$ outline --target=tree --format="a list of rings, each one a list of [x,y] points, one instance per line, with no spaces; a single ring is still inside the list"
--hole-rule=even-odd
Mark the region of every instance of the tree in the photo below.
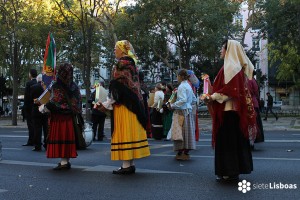
[[[0,52],[2,59],[2,63],[6,65],[8,70],[7,74],[10,82],[12,83],[13,93],[13,98],[12,125],[17,125],[17,108],[19,89],[22,73],[31,66],[36,64],[40,57],[40,44],[41,38],[40,36],[42,32],[41,26],[47,21],[46,12],[39,11],[47,6],[42,0],[7,0],[0,2],[1,17],[0,15],[1,26],[0,37],[1,37]],[[35,34],[28,34],[33,33]],[[28,76],[28,69],[27,74]]]
[[[175,59],[178,63],[179,67],[190,68],[193,63],[204,62],[207,60],[215,60],[222,38],[228,34],[228,30],[232,25],[232,18],[234,14],[238,9],[238,4],[225,1],[217,1],[211,0],[207,1],[195,0],[184,0],[180,1],[170,0],[139,0],[135,6],[125,8],[123,12],[116,21],[116,31],[124,37],[134,43],[139,57],[142,58],[144,63],[151,62],[155,57],[160,59],[161,62],[170,69],[173,69],[169,61]]]
[[[276,78],[280,81],[284,81],[291,80],[295,85],[295,87],[300,88],[300,61],[299,57],[300,53],[300,2],[296,0],[287,1],[285,0],[269,0],[271,1],[266,1],[263,7],[265,13],[263,19],[265,23],[263,23],[262,29],[265,34],[268,38],[269,42],[268,48],[269,52],[270,66],[276,67],[278,68]]]

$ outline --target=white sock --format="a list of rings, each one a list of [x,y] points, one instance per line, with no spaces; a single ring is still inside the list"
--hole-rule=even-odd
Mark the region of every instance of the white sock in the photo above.
[[[68,163],[69,159],[70,158],[61,158],[61,163],[60,161],[61,165],[64,165]]]
[[[124,161],[123,160],[122,168],[126,168],[130,167],[130,161],[128,160]]]

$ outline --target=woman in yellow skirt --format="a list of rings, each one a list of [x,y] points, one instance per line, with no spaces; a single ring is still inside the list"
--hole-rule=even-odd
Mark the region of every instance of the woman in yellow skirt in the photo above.
[[[146,125],[147,119],[144,110],[143,98],[141,92],[138,73],[138,69],[136,67],[137,57],[136,57],[132,46],[129,41],[125,40],[117,42],[115,46],[115,55],[118,61],[113,68],[112,78],[109,89],[110,91],[109,97],[107,101],[103,103],[99,102],[96,104],[98,108],[103,111],[108,110],[113,110],[112,115],[112,124],[111,155],[111,160],[123,160],[122,166],[118,169],[113,171],[113,174],[131,174],[135,173],[134,159],[137,159],[149,156],[150,152],[147,139],[146,130]]]

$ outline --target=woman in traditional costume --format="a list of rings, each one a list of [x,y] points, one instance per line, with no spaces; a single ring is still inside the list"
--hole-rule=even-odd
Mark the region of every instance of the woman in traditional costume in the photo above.
[[[134,159],[137,159],[149,156],[150,152],[147,139],[146,130],[146,125],[147,119],[145,115],[143,99],[140,86],[138,70],[136,66],[137,60],[134,50],[130,42],[126,40],[122,40],[117,42],[115,46],[115,55],[118,60],[117,64],[113,67],[112,78],[109,88],[110,92],[110,96],[106,102],[102,103],[98,102],[98,109],[105,111],[104,109],[113,110],[112,119],[113,126],[111,142],[111,160],[123,160],[122,166],[118,169],[113,171],[113,174],[131,174],[135,173]]]
[[[254,150],[254,143],[257,143],[264,142],[264,133],[263,129],[262,120],[260,115],[259,104],[259,90],[258,85],[254,77],[253,78],[252,80],[248,80],[249,88],[251,94],[254,107],[256,114],[256,122],[257,130],[256,137],[250,137],[250,139],[251,149]],[[254,76],[256,73],[254,70],[253,75]],[[252,138],[252,142],[251,140]]]
[[[189,76],[188,82],[192,88],[193,91],[196,97],[197,97],[197,88],[199,88],[200,82],[199,80],[194,73],[194,71],[190,70],[187,71]],[[197,104],[196,104],[194,105],[193,106],[193,111],[195,122],[195,140],[198,141],[199,141],[200,133],[198,121],[198,111]]]
[[[253,169],[253,163],[249,140],[249,135],[255,132],[255,119],[256,117],[247,83],[248,78],[252,79],[253,66],[246,55],[241,44],[239,42],[232,40],[224,41],[221,52],[221,58],[224,58],[224,65],[220,70],[216,78],[212,87],[212,94],[207,96],[205,100],[212,109],[213,110],[211,114],[213,119],[212,130],[212,144],[215,149],[215,172],[217,181],[230,180],[238,180],[240,174],[250,174]]]
[[[39,108],[41,112],[50,112],[50,125],[48,137],[47,142],[47,153],[46,151],[47,158],[61,158],[60,162],[53,170],[62,170],[71,169],[70,158],[76,158],[77,156],[76,148],[75,133],[73,121],[73,116],[77,114],[81,114],[82,110],[82,103],[81,98],[80,91],[78,87],[73,81],[73,68],[70,64],[66,63],[58,66],[56,77],[56,81],[53,85],[51,89],[51,94],[49,102]]]
[[[161,83],[157,83],[155,87],[154,103],[153,104],[151,107],[152,107],[151,122],[151,127],[152,137],[157,140],[161,140],[163,137],[163,115],[161,111],[164,99],[164,94],[163,90],[164,88]]]
[[[189,76],[186,69],[180,69],[178,72],[177,79],[180,84],[177,91],[177,98],[175,102],[169,105],[174,110],[173,114],[176,114],[184,116],[182,131],[183,140],[174,140],[174,149],[177,153],[175,160],[189,160],[190,158],[189,151],[196,149],[195,134],[195,123],[194,116],[192,110],[192,105],[195,105],[197,100],[194,94],[192,89],[187,80]]]

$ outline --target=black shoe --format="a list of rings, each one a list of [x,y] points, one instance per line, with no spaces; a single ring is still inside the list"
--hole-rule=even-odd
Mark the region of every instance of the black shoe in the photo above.
[[[34,146],[34,145],[30,143],[26,143],[21,146]]]
[[[98,138],[97,141],[103,141],[103,138]]]
[[[239,180],[239,176],[237,175],[235,176],[217,176],[216,179],[217,182],[226,182],[235,181]]]
[[[134,174],[135,172],[135,166],[131,166],[126,168],[121,167],[117,170],[113,170],[113,174]]]
[[[276,115],[276,120],[277,122],[278,118]]]
[[[135,165],[131,165],[133,166],[129,166],[132,168],[134,174],[136,170]]]
[[[61,165],[61,163],[57,163],[59,164],[54,168],[52,169],[55,170],[67,170],[71,169],[71,164],[68,162],[67,164]]]
[[[37,152],[41,151],[41,147],[36,147],[31,150],[33,151],[37,151]]]
[[[267,118],[262,119],[265,121],[267,121]]]

